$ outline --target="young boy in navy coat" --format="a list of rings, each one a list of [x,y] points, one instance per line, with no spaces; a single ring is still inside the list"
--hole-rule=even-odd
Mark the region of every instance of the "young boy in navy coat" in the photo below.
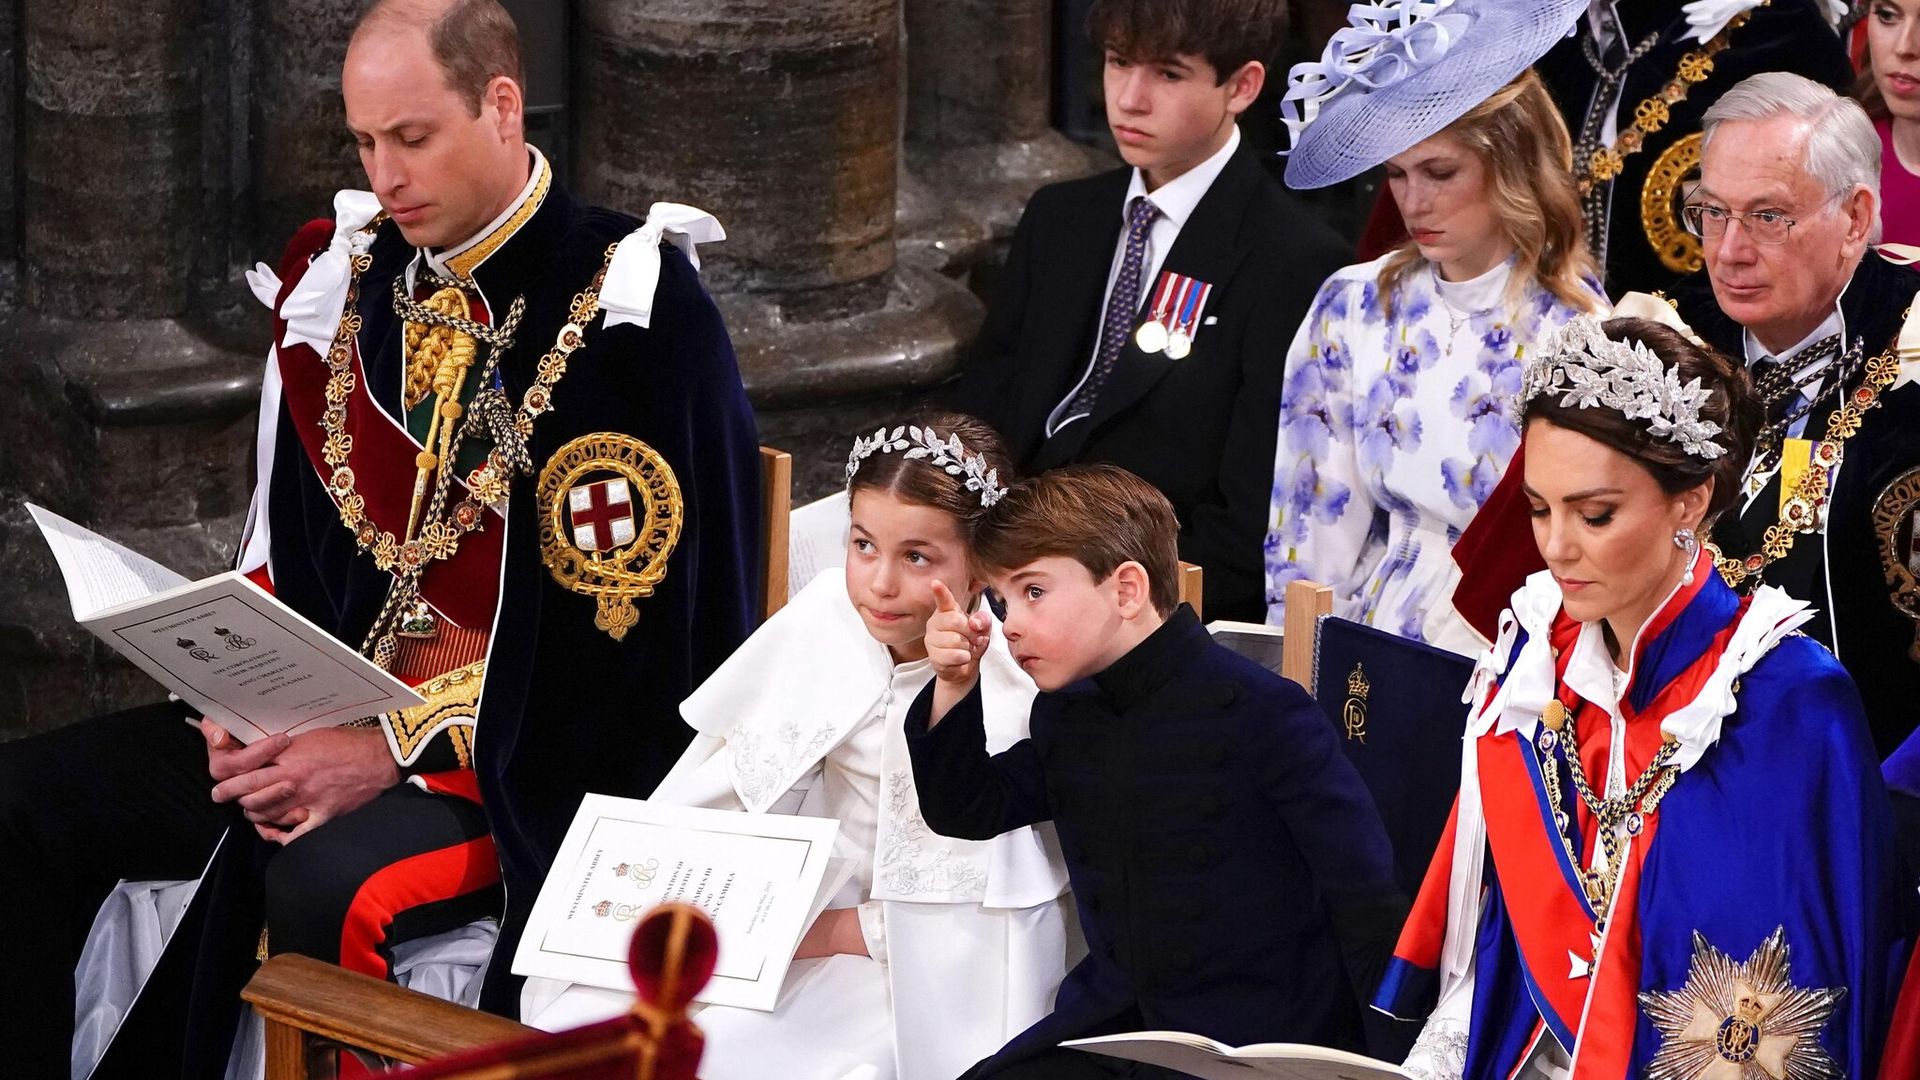
[[[1064,467],[1016,485],[992,510],[974,541],[975,565],[1005,604],[1003,631],[1014,657],[1042,690],[1031,708],[1031,737],[992,757],[985,747],[977,664],[989,640],[985,615],[967,615],[944,595],[925,639],[937,676],[907,714],[907,738],[925,821],[942,835],[983,840],[1036,821],[1055,821],[1089,950],[1059,990],[1055,1011],[967,1074],[970,1079],[1134,1076],[1126,1063],[1057,1047],[1062,1040],[1137,1029],[1181,1029],[1234,1045],[1284,1041],[1361,1048],[1360,1009],[1393,945],[1407,906],[1393,879],[1390,845],[1368,793],[1340,750],[1328,719],[1302,689],[1214,642],[1176,592],[1177,526],[1170,504],[1154,487],[1116,466]]]

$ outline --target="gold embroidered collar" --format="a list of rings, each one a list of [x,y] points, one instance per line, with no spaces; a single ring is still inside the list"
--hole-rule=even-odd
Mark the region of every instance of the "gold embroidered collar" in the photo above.
[[[538,211],[551,187],[553,174],[550,165],[537,149],[529,145],[528,150],[532,158],[532,174],[516,203],[472,239],[437,256],[429,256],[429,263],[460,280],[471,281],[475,271],[521,229]]]

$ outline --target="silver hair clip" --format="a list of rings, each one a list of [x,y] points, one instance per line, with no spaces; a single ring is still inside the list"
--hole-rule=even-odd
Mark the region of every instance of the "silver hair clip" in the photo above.
[[[983,508],[990,508],[1007,494],[1007,489],[998,482],[997,469],[990,468],[982,455],[968,452],[956,433],[943,438],[931,427],[906,425],[879,429],[870,437],[856,438],[846,465],[846,482],[850,485],[864,459],[876,454],[899,452],[908,460],[921,460],[952,475],[962,477],[968,490],[978,493]]]
[[[1727,453],[1725,446],[1713,440],[1723,429],[1699,414],[1711,395],[1698,376],[1683,385],[1679,380],[1679,367],[1667,367],[1643,342],[1619,342],[1607,336],[1599,319],[1582,314],[1562,327],[1524,373],[1520,398],[1521,407],[1541,394],[1559,394],[1563,408],[1613,408],[1629,419],[1649,421],[1649,433],[1679,444],[1688,454],[1711,461]]]

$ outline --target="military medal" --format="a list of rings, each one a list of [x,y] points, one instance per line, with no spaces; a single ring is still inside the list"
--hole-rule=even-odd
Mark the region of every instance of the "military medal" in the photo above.
[[[1180,360],[1189,355],[1192,351],[1202,312],[1211,292],[1212,286],[1193,278],[1170,273],[1164,275],[1172,287],[1173,302],[1164,353],[1171,359]]]
[[[1146,354],[1160,353],[1167,348],[1169,339],[1168,329],[1174,295],[1178,282],[1177,275],[1163,273],[1151,296],[1148,319],[1139,326],[1135,335],[1135,343]]]
[[[1159,352],[1167,347],[1168,337],[1166,326],[1161,322],[1151,318],[1141,324],[1135,334],[1135,343],[1142,351],[1150,354]]]

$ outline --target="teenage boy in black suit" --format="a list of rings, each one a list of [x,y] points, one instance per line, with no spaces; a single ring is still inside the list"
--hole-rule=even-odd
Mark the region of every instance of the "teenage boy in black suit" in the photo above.
[[[1150,481],[1170,499],[1180,520],[1179,556],[1204,567],[1207,616],[1264,622],[1262,547],[1269,508],[1285,351],[1322,280],[1349,260],[1349,247],[1274,181],[1240,139],[1234,120],[1257,98],[1286,23],[1284,0],[1097,0],[1088,19],[1089,34],[1105,51],[1104,84],[1108,120],[1126,169],[1043,188],[1031,199],[1015,236],[1004,278],[955,392],[956,405],[996,426],[1025,471],[1072,462],[1114,462]]]
[[[925,643],[937,676],[909,708],[904,727],[924,820],[941,834],[983,841],[1022,825],[1054,821],[1090,954],[1063,981],[1052,1012],[967,1074],[967,1080],[1055,1080],[1164,1074],[1058,1047],[1063,1040],[1140,1029],[1181,1029],[1232,1044],[1298,1042],[1359,1049],[1363,1000],[1377,982],[1408,908],[1393,878],[1390,844],[1368,791],[1340,749],[1334,728],[1304,690],[1217,643],[1176,595],[1175,519],[1168,502],[1144,481],[1109,464],[1062,468],[1018,484],[990,511],[974,540],[973,559],[1003,601],[1006,647],[1042,691],[1032,702],[1029,738],[989,757],[976,667],[991,638],[985,613],[966,614],[939,585]]]

